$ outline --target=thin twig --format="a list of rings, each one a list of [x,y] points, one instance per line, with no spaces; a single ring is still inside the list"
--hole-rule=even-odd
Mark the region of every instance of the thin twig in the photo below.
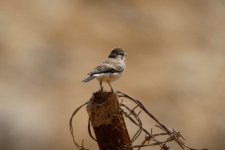
[[[185,148],[189,150],[207,150],[205,149],[194,149],[189,147],[185,145],[184,141],[183,141],[179,138],[183,138],[181,139],[185,140],[183,136],[179,133],[181,132],[177,132],[174,130],[170,130],[163,124],[151,113],[150,113],[140,101],[131,97],[130,96],[119,91],[117,91],[119,97],[127,98],[128,99],[132,101],[142,110],[151,118],[158,124],[156,126],[163,131],[167,133],[160,133],[164,135],[168,134],[167,135],[169,136],[166,141],[162,142],[160,142],[154,138],[154,136],[148,132],[143,128],[142,128],[145,133],[147,133],[149,140],[145,138],[141,145],[132,146],[135,147],[139,147],[140,150],[140,147],[151,146],[158,145],[164,150],[164,149],[168,149],[169,147],[165,145],[165,144],[169,142],[174,141],[181,147],[181,149],[185,150]],[[152,144],[143,145],[148,141],[150,141],[150,139],[154,139],[152,140],[156,142]],[[138,125],[138,123],[133,121],[128,117],[134,124]],[[133,113],[131,114],[134,114],[133,110],[131,110],[129,111]],[[137,115],[132,115],[135,116]]]
[[[80,150],[90,150],[85,148],[84,147],[82,143],[82,145],[79,145],[76,141],[74,136],[74,132],[72,131],[74,131],[73,124],[73,119],[74,117],[80,109],[84,106],[88,104],[88,102],[86,102],[80,106],[76,109],[74,111],[71,117],[70,118],[69,124],[70,132],[72,136],[73,141],[76,147]],[[83,141],[81,142],[83,143]]]
[[[182,150],[208,150],[206,149],[197,149],[191,148],[185,144],[184,139],[185,141],[185,139],[179,131],[175,131],[174,129],[169,129],[163,124],[148,110],[145,107],[140,101],[131,97],[130,96],[119,91],[117,91],[118,97],[123,99],[120,102],[119,109],[126,118],[128,118],[131,123],[138,127],[137,131],[136,131],[131,139],[131,143],[120,148],[124,150],[125,150],[129,148],[137,148],[137,150],[141,150],[141,148],[146,147],[155,146],[159,146],[161,150],[169,150],[170,148],[167,144],[171,142],[174,142],[178,144]],[[89,101],[88,101],[76,109],[73,113],[70,119],[69,125],[71,134],[75,145],[79,150],[90,150],[85,148],[84,149],[83,143],[84,143],[83,139],[81,145],[79,145],[76,141],[74,137],[73,120],[74,117],[81,108],[89,103]],[[156,128],[161,131],[157,133],[153,133],[154,128],[150,128],[147,130],[144,126],[142,122],[141,116],[141,112],[143,112],[147,115],[156,123],[155,128]],[[88,124],[88,131],[89,135],[93,140],[97,142],[97,141],[92,134],[91,130],[91,126],[90,119],[89,117]],[[128,107],[125,103],[124,105],[124,99],[130,100],[136,105],[132,108]],[[135,143],[140,137],[140,136],[144,134],[145,134],[145,138],[143,140],[140,144],[135,144]],[[165,140],[158,140],[161,136]],[[117,127],[116,125],[115,128]]]

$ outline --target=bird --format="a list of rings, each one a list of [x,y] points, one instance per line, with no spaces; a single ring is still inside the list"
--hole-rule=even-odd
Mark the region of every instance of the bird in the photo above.
[[[107,82],[111,89],[111,92],[115,93],[110,83],[111,82],[116,80],[120,77],[123,72],[125,68],[125,59],[126,53],[120,48],[113,48],[108,56],[108,58],[102,61],[99,65],[94,68],[94,70],[88,73],[87,76],[82,82],[88,82],[94,79],[96,79],[99,81],[101,90],[103,93],[103,88],[102,84],[103,82]]]

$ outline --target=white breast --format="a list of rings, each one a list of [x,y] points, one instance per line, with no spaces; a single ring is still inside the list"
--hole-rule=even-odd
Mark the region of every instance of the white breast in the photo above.
[[[103,82],[111,82],[117,80],[121,75],[121,73],[104,73],[96,75],[96,79]]]

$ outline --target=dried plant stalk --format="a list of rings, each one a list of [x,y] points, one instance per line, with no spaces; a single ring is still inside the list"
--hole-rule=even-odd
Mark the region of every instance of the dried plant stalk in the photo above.
[[[87,111],[89,115],[88,130],[90,137],[95,140],[98,144],[100,150],[131,150],[135,149],[139,150],[145,147],[149,147],[158,146],[162,150],[169,150],[170,148],[169,143],[174,142],[183,150],[208,150],[206,149],[197,149],[191,148],[185,144],[184,140],[185,140],[181,133],[173,129],[169,129],[163,124],[148,110],[145,107],[139,100],[133,98],[128,95],[121,92],[117,91],[117,93],[107,92],[99,92],[94,93],[92,98],[87,102],[82,105],[76,109],[71,117],[70,122],[70,129],[74,142],[76,146],[79,150],[88,150],[83,145],[83,141],[80,146],[76,141],[74,137],[73,126],[73,118],[82,107],[86,105]],[[138,128],[134,135],[130,139],[123,116],[127,118],[132,124],[138,127]],[[147,115],[149,119],[155,123],[155,127],[150,127],[142,123],[142,115],[143,113]],[[135,106],[132,108],[126,104],[126,100],[132,101]],[[136,143],[137,139],[141,140],[141,135],[145,135],[145,137],[140,143]],[[96,138],[92,135],[91,130],[91,125],[92,125]],[[117,101],[120,100],[120,103]],[[157,129],[157,132],[154,130]],[[147,126],[148,128],[144,127]]]
[[[97,142],[99,146],[100,150],[120,150],[122,149],[131,150],[134,148],[130,147],[125,148],[125,146],[131,146],[131,142],[130,139],[123,116],[122,112],[120,111],[119,104],[117,96],[117,94],[110,92],[102,92],[100,91],[93,94],[93,96],[87,106],[87,110],[90,118],[96,138]]]

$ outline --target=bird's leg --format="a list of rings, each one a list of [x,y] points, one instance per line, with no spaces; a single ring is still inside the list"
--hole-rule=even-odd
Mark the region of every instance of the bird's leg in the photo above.
[[[109,85],[111,89],[111,92],[115,93],[114,92],[114,91],[109,81],[106,82],[109,84]]]
[[[103,90],[102,81],[100,81],[101,92],[103,92]]]

